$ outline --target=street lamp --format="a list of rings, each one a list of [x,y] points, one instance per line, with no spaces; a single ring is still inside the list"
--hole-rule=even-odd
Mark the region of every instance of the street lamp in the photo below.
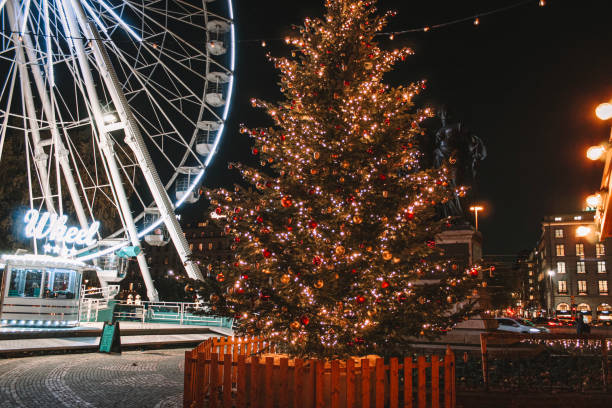
[[[477,232],[478,230],[478,213],[479,211],[483,211],[485,209],[481,206],[471,206],[470,209],[470,211],[474,212],[475,216],[475,228]]]
[[[611,118],[612,118],[612,103],[608,102],[600,104],[597,108],[595,112],[597,117],[602,120],[607,120]]]

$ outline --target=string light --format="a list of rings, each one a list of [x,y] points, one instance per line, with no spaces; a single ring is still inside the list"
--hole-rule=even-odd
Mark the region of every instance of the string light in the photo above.
[[[476,26],[478,26],[480,23],[480,21],[478,17],[477,16],[474,20],[473,24]]]

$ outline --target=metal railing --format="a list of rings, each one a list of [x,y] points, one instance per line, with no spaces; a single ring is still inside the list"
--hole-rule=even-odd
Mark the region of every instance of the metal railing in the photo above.
[[[129,320],[156,323],[164,323],[184,325],[215,326],[220,327],[232,327],[233,319],[208,315],[208,308],[198,303],[174,302],[164,302],[136,301],[134,302],[122,302],[117,304],[115,314],[115,318],[122,320]]]

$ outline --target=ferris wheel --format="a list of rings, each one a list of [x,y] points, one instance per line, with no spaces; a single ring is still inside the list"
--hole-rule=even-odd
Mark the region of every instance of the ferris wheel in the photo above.
[[[204,175],[221,139],[231,100],[235,57],[232,0],[0,0],[1,41],[0,48],[0,85],[0,167],[5,161],[9,144],[19,145],[18,154],[23,155],[23,170],[27,175],[26,236],[32,239],[35,252],[70,256],[98,265],[98,275],[103,284],[123,279],[117,267],[125,254],[136,256],[150,300],[158,300],[144,254],[138,250],[143,239],[152,245],[174,244],[190,278],[202,279],[199,268],[190,258],[190,250],[174,210],[182,205],[196,202]]]

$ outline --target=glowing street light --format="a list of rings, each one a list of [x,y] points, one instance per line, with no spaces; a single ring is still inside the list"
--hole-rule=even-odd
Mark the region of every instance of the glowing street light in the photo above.
[[[594,161],[600,159],[605,152],[606,152],[606,148],[601,145],[597,145],[599,146],[593,146],[588,149],[586,153],[587,158]]]
[[[590,234],[591,232],[591,228],[586,226],[579,226],[576,230],[576,236],[579,237],[584,237]]]
[[[602,201],[602,198],[600,194],[594,194],[587,197],[586,200],[587,205],[592,208],[597,208],[601,205]]]
[[[596,109],[595,112],[597,117],[602,120],[607,120],[611,118],[612,118],[612,103],[608,102],[600,104]]]
[[[478,213],[479,211],[483,211],[485,209],[481,206],[471,206],[470,209],[470,211],[474,212],[475,216],[475,228],[477,232],[478,230]]]

